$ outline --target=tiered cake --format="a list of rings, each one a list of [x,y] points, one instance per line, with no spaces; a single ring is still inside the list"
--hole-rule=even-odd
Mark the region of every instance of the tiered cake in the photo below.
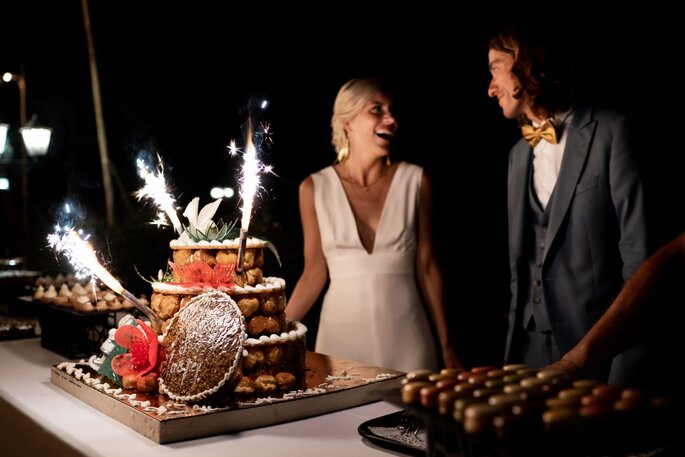
[[[158,334],[177,335],[180,329],[191,331],[187,321],[192,316],[198,317],[216,311],[211,299],[198,300],[202,295],[216,291],[225,293],[235,302],[244,320],[245,337],[237,372],[234,393],[240,396],[267,395],[303,388],[305,379],[306,327],[298,322],[287,322],[285,315],[285,280],[275,277],[264,277],[261,267],[264,263],[264,248],[270,246],[268,242],[254,238],[247,238],[242,274],[236,275],[235,268],[239,253],[239,239],[230,237],[231,231],[220,222],[216,224],[211,219],[219,201],[205,207],[196,218],[198,201],[196,197],[184,213],[191,224],[178,239],[171,241],[172,261],[166,275],[152,285],[151,307],[163,322],[160,328],[153,328]],[[160,385],[164,386],[171,370],[163,360],[161,367]],[[201,335],[190,335],[190,339],[198,339],[209,345],[223,342]],[[221,351],[204,350],[201,357],[224,357]],[[182,357],[199,358],[199,351],[186,350]],[[176,383],[177,398],[187,397],[183,387]],[[190,304],[195,308],[183,318],[178,313]],[[165,337],[162,344],[168,357],[171,346]],[[200,368],[195,376],[202,377],[204,372]],[[215,360],[213,365],[222,365],[221,360]],[[185,375],[189,385],[195,382]],[[221,330],[214,325],[213,332]]]

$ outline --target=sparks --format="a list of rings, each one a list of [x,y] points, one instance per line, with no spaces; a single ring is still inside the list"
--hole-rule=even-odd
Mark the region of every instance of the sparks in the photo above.
[[[247,143],[246,150],[243,156],[243,164],[241,172],[241,184],[240,195],[243,201],[241,225],[241,229],[247,231],[248,229],[253,205],[254,197],[260,185],[259,175],[263,165],[258,161],[254,144],[252,138],[252,134],[251,121],[248,125]]]
[[[163,164],[161,159],[158,155],[158,160],[159,164],[155,173],[149,170],[144,160],[137,159],[138,174],[145,182],[144,186],[134,193],[138,200],[145,198],[151,199],[158,208],[163,211],[172,223],[175,229],[179,234],[183,234],[183,229],[174,207],[174,198],[168,193],[163,170]],[[157,219],[150,224],[162,225],[166,225],[165,219],[158,214]]]
[[[83,234],[82,230],[77,231],[72,228],[56,226],[56,231],[48,236],[48,245],[56,251],[64,254],[75,268],[77,273],[77,277],[83,275],[88,275],[99,278],[102,282],[115,292],[121,295],[127,300],[131,302],[137,309],[147,315],[151,320],[161,326],[162,322],[152,309],[145,305],[122,286],[120,282],[107,270],[101,265],[93,248],[87,240],[89,236]]]
[[[165,213],[161,211],[157,213],[157,218],[153,220],[148,224],[152,225],[156,225],[157,227],[164,226],[168,225],[167,221],[167,217]]]
[[[271,145],[273,144],[273,141],[271,133],[271,126],[270,124],[266,122],[262,122],[260,125],[261,129],[261,141],[266,144]]]
[[[271,171],[271,166],[266,166],[257,159],[257,151],[252,136],[252,121],[248,118],[247,144],[243,156],[243,162],[240,181],[241,186],[239,191],[243,204],[241,211],[242,215],[241,220],[241,226],[239,242],[239,247],[236,272],[242,275],[247,236],[255,196],[260,186],[261,188],[259,175]]]
[[[240,153],[240,149],[236,146],[236,144],[235,140],[231,140],[228,146],[227,147],[229,154],[229,155],[234,156],[238,155]]]
[[[124,288],[99,262],[91,245],[88,241],[89,235],[84,235],[82,231],[77,231],[71,228],[56,226],[56,232],[48,235],[48,245],[56,251],[64,254],[76,270],[77,277],[92,276],[97,276],[100,280],[117,293],[123,294]]]

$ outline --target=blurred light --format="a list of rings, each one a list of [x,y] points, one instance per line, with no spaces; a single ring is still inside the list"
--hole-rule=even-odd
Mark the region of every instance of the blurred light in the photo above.
[[[9,179],[5,178],[0,178],[0,190],[9,190],[10,186],[10,184]]]
[[[224,188],[216,187],[215,187],[210,190],[210,196],[215,199],[222,198],[231,198],[233,197],[235,193],[233,188],[229,187]]]
[[[0,259],[0,264],[7,266],[15,266],[20,265],[23,261],[24,260],[20,257],[16,257],[14,258],[4,259]]]
[[[268,100],[263,100],[261,106],[262,109],[265,109],[268,105]]]
[[[19,129],[23,139],[27,152],[29,156],[42,156],[46,155],[49,147],[52,130],[53,129],[40,127],[23,127]]]
[[[9,82],[15,79],[15,75],[9,72],[5,72],[3,75],[2,80],[5,82]]]
[[[0,123],[0,156],[2,156],[5,151],[7,144],[7,137],[9,129],[9,125],[8,124]]]

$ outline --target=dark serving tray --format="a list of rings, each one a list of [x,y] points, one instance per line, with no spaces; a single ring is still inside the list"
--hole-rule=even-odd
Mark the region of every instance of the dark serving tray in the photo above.
[[[423,419],[408,411],[400,411],[369,420],[359,425],[358,430],[359,434],[373,443],[384,448],[413,456],[421,457],[426,455],[427,443],[427,437]]]

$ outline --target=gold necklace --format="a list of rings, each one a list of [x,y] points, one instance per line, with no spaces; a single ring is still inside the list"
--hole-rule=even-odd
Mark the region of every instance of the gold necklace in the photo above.
[[[359,183],[351,177],[346,167],[345,170],[345,175],[344,179],[348,184],[349,187],[358,200],[363,201],[369,204],[372,204],[378,201],[382,195],[385,188],[386,176],[388,174],[385,166],[381,172],[379,177],[375,179],[372,183],[366,186]],[[384,185],[377,186],[380,182]]]
[[[368,192],[384,179],[387,173],[386,169],[387,168],[383,167],[378,177],[371,183],[367,185],[362,184],[357,181],[353,179],[346,166],[345,169],[345,180],[348,181],[353,189],[362,191],[363,192]]]

